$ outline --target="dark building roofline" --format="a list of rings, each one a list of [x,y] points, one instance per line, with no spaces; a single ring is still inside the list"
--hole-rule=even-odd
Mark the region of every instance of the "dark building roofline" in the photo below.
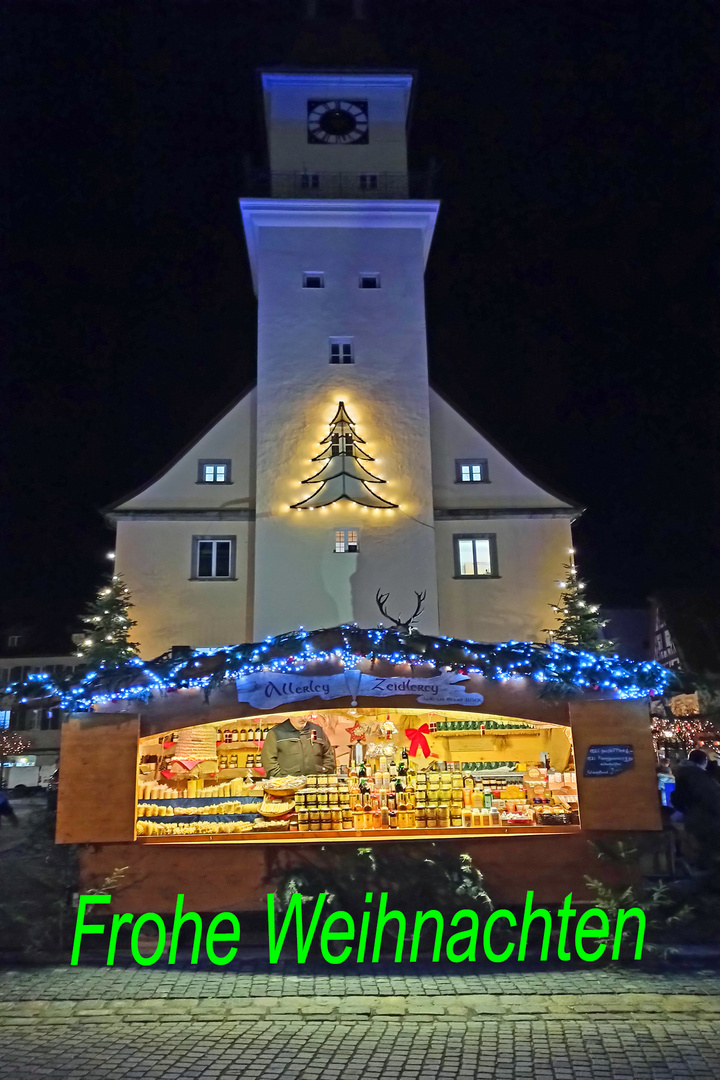
[[[720,588],[709,587],[702,590],[682,589],[660,590],[651,597],[652,602],[657,605],[670,632],[681,662],[685,670],[698,674],[720,674]]]
[[[550,487],[531,473],[508,452],[497,440],[490,436],[460,407],[444,392],[431,382],[430,387],[433,391],[500,454],[527,479],[538,486],[545,492],[563,503],[568,507],[576,511],[579,517],[584,511],[585,507]]]
[[[106,516],[117,510],[126,502],[143,493],[164,476],[209,433],[220,422],[255,389],[256,384],[254,380],[248,387],[232,400],[228,406],[219,413],[192,439],[159,471],[148,481],[120,499],[100,509],[101,515]]]

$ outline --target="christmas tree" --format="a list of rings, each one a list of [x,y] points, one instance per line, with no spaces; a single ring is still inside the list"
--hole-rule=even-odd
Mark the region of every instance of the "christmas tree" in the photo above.
[[[132,606],[129,590],[120,575],[113,575],[110,584],[101,588],[95,600],[90,603],[82,620],[87,629],[82,648],[78,655],[93,667],[118,667],[137,656],[138,644],[129,640],[130,629],[137,624],[129,616],[129,610]]]
[[[301,483],[319,485],[317,489],[304,500],[293,505],[294,509],[312,509],[329,505],[343,499],[365,506],[380,508],[393,508],[397,505],[380,497],[368,485],[384,484],[385,481],[371,474],[361,462],[373,460],[363,448],[364,440],[357,434],[354,423],[346,411],[344,402],[340,401],[335,415],[330,424],[330,432],[320,444],[323,448],[313,461],[324,463],[318,472]]]
[[[564,581],[558,583],[562,590],[559,604],[550,605],[559,618],[559,624],[556,629],[547,631],[551,640],[569,648],[583,649],[601,654],[615,653],[615,643],[601,636],[601,631],[607,622],[599,616],[599,606],[591,604],[585,599],[584,592],[587,584],[578,577],[574,556],[574,549],[569,549],[570,562],[565,564],[566,576]]]

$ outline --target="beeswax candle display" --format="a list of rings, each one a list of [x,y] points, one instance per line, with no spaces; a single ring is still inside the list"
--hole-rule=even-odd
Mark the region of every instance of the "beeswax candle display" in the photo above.
[[[359,834],[408,838],[418,834],[450,835],[464,831],[480,832],[579,826],[578,796],[569,728],[474,715],[470,720],[423,710],[377,714],[356,708],[354,717],[330,712],[317,718],[332,737],[337,765],[334,772],[263,779],[257,746],[282,718],[261,718],[246,727],[236,721],[183,728],[174,733],[140,740],[137,791],[136,835],[139,839],[200,837],[250,838],[290,834],[309,840],[320,834],[329,841]],[[416,730],[427,720],[430,757],[409,757],[405,728]],[[351,733],[359,722],[378,740],[357,744]]]

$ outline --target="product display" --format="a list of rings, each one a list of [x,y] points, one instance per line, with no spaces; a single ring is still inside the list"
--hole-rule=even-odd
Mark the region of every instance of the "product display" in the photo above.
[[[216,734],[214,727],[209,725],[182,729],[177,734],[177,738],[172,743],[173,754],[170,760],[170,765],[177,765],[188,770],[192,769],[196,766],[205,762],[215,763],[217,759]]]
[[[267,734],[269,726],[205,725],[142,741],[137,788],[137,837],[175,837],[265,833],[332,834],[362,833],[411,835],[418,831],[451,834],[455,830],[503,830],[579,826],[578,795],[568,731],[484,718],[465,721],[434,719],[430,737],[436,740],[431,758],[411,757],[406,741],[420,725],[415,716],[405,717],[405,727],[395,725],[388,716],[364,718],[364,727],[380,740],[359,744],[351,738],[334,774],[261,778],[260,754],[250,752]],[[215,768],[210,771],[192,769],[191,761],[199,759]],[[178,772],[166,766],[179,760],[185,766]],[[550,746],[561,769],[552,767],[550,750]],[[513,748],[521,752],[523,760],[512,756]]]

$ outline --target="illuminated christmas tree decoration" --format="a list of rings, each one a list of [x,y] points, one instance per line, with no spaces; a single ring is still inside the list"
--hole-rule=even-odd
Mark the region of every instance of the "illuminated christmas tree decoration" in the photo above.
[[[339,401],[335,415],[331,421],[329,434],[321,441],[322,451],[311,461],[323,463],[320,469],[301,483],[319,485],[316,491],[303,500],[293,505],[294,509],[309,509],[322,508],[344,499],[362,506],[377,508],[394,508],[398,505],[380,497],[368,485],[384,484],[386,481],[372,474],[361,462],[374,460],[363,448],[365,442],[356,432],[354,422],[348,414],[343,401]]]
[[[550,641],[555,642],[570,648],[583,648],[599,654],[607,654],[615,652],[615,644],[600,634],[606,623],[599,615],[599,606],[590,604],[582,598],[582,591],[587,586],[578,577],[574,556],[574,549],[569,548],[570,561],[564,565],[567,572],[566,580],[558,582],[558,587],[562,590],[559,604],[550,604],[559,621],[557,628],[547,630]]]
[[[88,664],[103,667],[120,667],[137,656],[137,644],[129,640],[130,629],[137,624],[129,618],[129,610],[132,606],[129,589],[119,575],[113,575],[111,585],[100,590],[96,599],[89,605],[83,618],[86,628],[87,637],[83,640],[83,651],[78,653]]]

